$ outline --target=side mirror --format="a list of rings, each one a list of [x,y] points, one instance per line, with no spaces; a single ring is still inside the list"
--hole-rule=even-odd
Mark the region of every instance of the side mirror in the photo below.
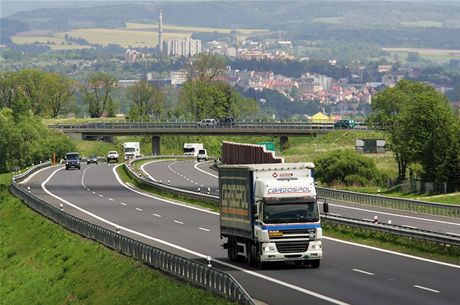
[[[319,204],[321,203],[323,207],[323,212],[324,214],[328,214],[329,212],[329,207],[327,202],[325,198],[317,198],[317,203]]]
[[[328,214],[329,212],[329,207],[327,202],[324,202],[323,205],[323,210],[324,214]]]

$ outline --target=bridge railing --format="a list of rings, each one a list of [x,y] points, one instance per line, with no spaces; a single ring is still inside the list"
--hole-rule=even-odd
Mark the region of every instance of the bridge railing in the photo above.
[[[78,218],[63,211],[51,205],[35,196],[14,182],[10,186],[11,193],[20,198],[31,208],[50,219],[72,231],[85,237],[99,242],[110,248],[115,250],[123,254],[137,259],[154,268],[208,290],[242,304],[255,305],[254,301],[239,283],[229,274],[200,262],[182,257],[122,235],[118,232],[107,229]]]
[[[316,123],[294,122],[239,122],[232,126],[224,125],[201,126],[195,122],[99,122],[95,123],[69,124],[60,124],[48,125],[48,127],[64,130],[74,130],[78,131],[90,129],[159,129],[166,129],[189,128],[208,130],[213,129],[259,129],[282,130],[327,130],[342,129],[340,128],[335,128],[333,123]],[[364,126],[359,129],[366,129]]]

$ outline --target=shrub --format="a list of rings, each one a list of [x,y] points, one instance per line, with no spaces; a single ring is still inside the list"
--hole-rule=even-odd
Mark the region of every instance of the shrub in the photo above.
[[[337,183],[340,184],[344,184],[348,186],[353,185],[362,186],[371,183],[376,183],[382,179],[373,161],[353,151],[339,150],[341,151],[334,151],[322,157],[315,159],[316,169],[316,176],[321,182],[329,185]]]

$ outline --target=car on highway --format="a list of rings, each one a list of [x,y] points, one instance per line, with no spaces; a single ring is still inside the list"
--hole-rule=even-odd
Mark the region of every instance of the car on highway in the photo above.
[[[97,165],[98,162],[98,158],[96,154],[91,154],[87,159],[87,164],[89,164],[93,163]]]
[[[218,122],[218,125],[221,126],[234,126],[236,124],[236,120],[232,117],[227,117],[223,119]]]
[[[207,161],[208,157],[208,155],[206,149],[199,149],[197,156],[197,160],[198,162],[203,161]]]
[[[198,121],[198,126],[201,127],[212,127],[216,125],[217,123],[218,122],[214,119],[210,118],[206,119],[204,119],[199,122]]]
[[[70,153],[66,153],[65,158],[64,156],[65,162],[66,170],[68,170],[71,168],[75,168],[80,170],[81,166],[80,162],[81,160],[80,154],[77,152],[68,152]]]
[[[107,163],[110,163],[111,161],[115,161],[115,163],[117,163],[119,158],[119,155],[117,151],[109,151],[107,155]]]
[[[342,119],[344,120],[339,120],[335,122],[334,127],[337,128],[354,128],[356,126],[356,122],[354,120]]]

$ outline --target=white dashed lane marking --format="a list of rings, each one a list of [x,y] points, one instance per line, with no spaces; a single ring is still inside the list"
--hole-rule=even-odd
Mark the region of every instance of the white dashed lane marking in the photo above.
[[[205,228],[199,227],[199,229],[204,231],[209,232],[210,230]]]
[[[142,209],[138,208],[136,208],[136,210],[140,211],[144,211]]]
[[[180,221],[174,220],[174,222],[180,224],[184,224],[184,223]]]
[[[157,214],[152,214],[152,215],[157,217],[159,218],[163,217],[161,215]]]
[[[122,202],[119,204],[126,206],[127,204]]]
[[[424,290],[436,293],[440,293],[440,291],[426,287],[418,285],[413,285],[413,287]]]
[[[358,269],[352,269],[353,271],[361,273],[368,275],[374,275],[374,273],[369,272]]]

